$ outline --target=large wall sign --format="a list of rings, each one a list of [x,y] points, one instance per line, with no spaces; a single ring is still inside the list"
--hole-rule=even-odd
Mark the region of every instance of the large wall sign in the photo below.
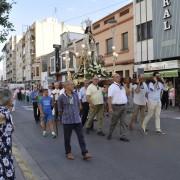
[[[166,31],[172,29],[172,26],[169,21],[169,18],[171,18],[171,14],[169,8],[171,5],[171,1],[169,0],[163,0],[164,15],[163,18],[165,21],[163,22],[164,26],[164,31]]]

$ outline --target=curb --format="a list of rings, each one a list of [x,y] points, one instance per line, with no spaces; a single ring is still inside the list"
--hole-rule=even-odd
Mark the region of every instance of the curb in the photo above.
[[[24,147],[18,140],[16,136],[14,134],[13,136],[13,145],[14,143],[12,150],[13,148],[13,154],[17,163],[19,167],[22,172],[22,173],[26,180],[50,180],[46,175],[40,168],[33,158],[31,156]]]

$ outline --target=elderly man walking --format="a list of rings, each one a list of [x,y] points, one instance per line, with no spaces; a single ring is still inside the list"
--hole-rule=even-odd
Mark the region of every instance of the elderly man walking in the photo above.
[[[103,129],[103,125],[104,107],[104,102],[102,88],[98,86],[99,80],[100,79],[96,76],[95,75],[92,82],[88,87],[86,92],[87,98],[88,103],[89,101],[89,107],[90,107],[89,111],[88,118],[86,125],[86,133],[89,134],[90,132],[91,126],[92,128],[93,121],[96,116],[98,124],[98,129],[97,134],[100,136],[105,136],[105,135],[102,129]]]
[[[113,132],[117,124],[119,123],[120,127],[120,140],[125,142],[129,142],[129,140],[126,136],[127,130],[127,125],[125,121],[126,120],[125,115],[126,117],[126,113],[127,97],[128,91],[124,85],[125,84],[121,83],[121,77],[119,74],[115,74],[114,73],[113,78],[114,83],[112,84],[111,85],[108,90],[108,100],[109,112],[112,113],[111,124],[110,123],[109,133],[107,137],[107,138],[109,141],[112,137]]]
[[[84,160],[88,160],[92,158],[91,157],[87,150],[85,141],[83,133],[82,125],[80,115],[80,103],[79,98],[76,92],[72,91],[74,90],[74,86],[72,81],[68,81],[64,83],[64,87],[65,91],[58,99],[58,108],[59,112],[62,116],[62,121],[64,132],[64,140],[65,148],[67,159],[72,160],[74,160],[74,156],[72,155],[70,141],[71,143],[71,139],[72,131],[74,130],[78,138],[78,139],[82,154]]]

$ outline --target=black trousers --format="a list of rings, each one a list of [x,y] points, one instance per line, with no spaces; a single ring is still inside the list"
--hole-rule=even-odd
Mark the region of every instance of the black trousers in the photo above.
[[[165,106],[165,109],[167,109],[169,104],[169,100],[168,91],[163,91],[163,94],[161,99],[162,105],[162,110]]]
[[[84,155],[88,152],[86,148],[86,145],[84,137],[83,132],[82,124],[80,123],[78,124],[65,124],[63,125],[64,135],[64,142],[66,154],[71,153],[71,144],[70,146],[71,141],[72,131],[74,130],[77,136],[81,150],[83,156]]]
[[[37,123],[40,119],[40,112],[38,107],[38,103],[37,102],[33,102],[33,106],[34,118]]]
[[[59,116],[58,111],[58,102],[56,101],[54,105],[54,109],[55,113],[54,115],[54,119],[57,121]]]
[[[82,102],[82,108],[81,115],[82,125],[84,126],[87,120],[89,109],[89,103],[88,102],[84,102],[83,104]]]

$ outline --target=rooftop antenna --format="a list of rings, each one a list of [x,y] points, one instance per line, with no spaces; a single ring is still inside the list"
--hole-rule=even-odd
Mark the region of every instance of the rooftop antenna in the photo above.
[[[56,20],[57,18],[57,13],[58,11],[57,7],[54,7],[54,16]]]

